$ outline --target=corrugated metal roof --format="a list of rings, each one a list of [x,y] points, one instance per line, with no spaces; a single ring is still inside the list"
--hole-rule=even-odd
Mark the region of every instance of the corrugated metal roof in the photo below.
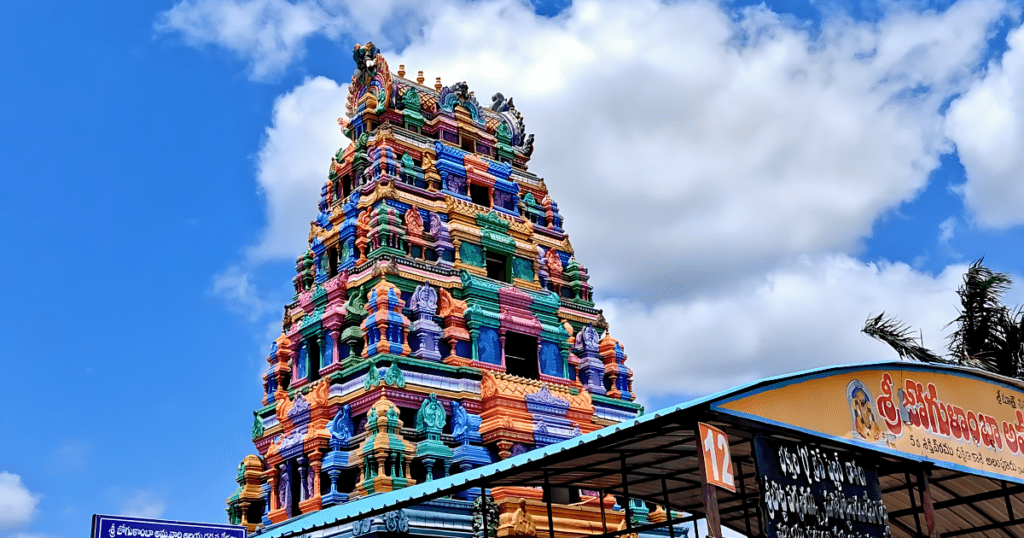
[[[839,446],[846,442],[840,439],[820,439],[800,431],[782,431],[770,425],[752,423],[710,410],[713,403],[764,387],[824,373],[841,373],[855,369],[889,367],[911,370],[934,370],[982,377],[1024,390],[1024,383],[980,371],[937,365],[890,361],[875,363],[822,368],[770,378],[677,405],[492,464],[396,491],[374,495],[317,511],[263,531],[261,538],[283,538],[330,526],[336,526],[475,487],[518,486],[570,486],[640,499],[690,513],[702,513],[703,507],[697,468],[696,420],[710,421],[724,426],[728,432],[739,488],[735,494],[719,489],[718,496],[723,525],[744,533],[749,528],[755,535],[761,531],[756,517],[758,488],[750,443],[754,430]],[[1013,497],[1007,511],[1005,497],[989,493],[989,499],[976,496],[1002,487],[994,478],[967,474],[955,470],[937,469],[935,502],[943,505],[941,527],[946,532],[1010,521],[1015,513],[1024,518],[1024,501]],[[898,471],[880,474],[886,504],[894,514],[893,536],[912,536],[918,520],[922,520],[918,499],[916,521],[906,488],[916,479],[904,477],[905,462],[912,461],[927,465],[934,463],[910,454],[878,452],[878,461]],[[1010,530],[978,535],[1015,536]],[[973,497],[973,501],[957,505],[957,498]],[[857,444],[852,449],[873,450]],[[999,502],[1005,507],[997,512]]]

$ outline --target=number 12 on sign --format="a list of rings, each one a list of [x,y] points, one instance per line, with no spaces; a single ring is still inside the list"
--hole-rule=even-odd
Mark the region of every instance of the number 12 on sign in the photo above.
[[[735,492],[735,482],[732,470],[732,464],[728,439],[725,433],[716,427],[703,423],[698,423],[699,429],[699,436],[705,467],[706,481],[731,492]]]

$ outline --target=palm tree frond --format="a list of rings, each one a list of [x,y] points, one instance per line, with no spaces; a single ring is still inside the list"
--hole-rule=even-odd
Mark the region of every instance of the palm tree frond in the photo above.
[[[1010,335],[1012,331],[1007,332],[1012,316],[1002,302],[1003,295],[1009,288],[1011,280],[1008,274],[994,272],[982,264],[983,259],[979,259],[970,266],[963,278],[963,284],[956,290],[961,302],[960,314],[949,324],[956,324],[956,329],[949,337],[948,348],[955,363],[977,367],[1006,375],[1008,370],[1016,371],[1016,366],[1004,365],[1006,357],[1003,350],[1009,343],[1005,341],[1004,335]]]
[[[896,318],[891,316],[887,318],[884,312],[877,316],[867,318],[862,332],[891,346],[903,360],[913,360],[922,362],[947,364],[949,361],[919,344],[915,338],[913,329]]]

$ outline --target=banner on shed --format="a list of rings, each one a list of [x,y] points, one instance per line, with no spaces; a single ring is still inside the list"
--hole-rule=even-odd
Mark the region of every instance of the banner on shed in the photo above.
[[[881,368],[867,367],[819,373],[769,386],[733,397],[716,405],[717,410],[791,426],[867,445],[906,453],[951,465],[1003,476],[1018,482],[1024,481],[1024,390],[966,373],[920,368]]]
[[[754,443],[765,535],[771,538],[882,538],[890,536],[887,521],[887,511],[883,502],[876,472],[856,456],[825,449],[806,443],[792,443],[770,440],[759,435],[754,438]]]

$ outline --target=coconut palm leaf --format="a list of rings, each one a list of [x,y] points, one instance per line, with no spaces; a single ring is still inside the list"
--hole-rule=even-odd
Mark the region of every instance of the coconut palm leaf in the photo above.
[[[947,364],[949,361],[924,347],[915,339],[913,329],[893,316],[886,317],[884,312],[875,317],[868,317],[863,328],[862,332],[887,344],[894,349],[903,360],[915,360],[920,362],[939,363]]]
[[[949,324],[956,324],[956,329],[949,337],[948,347],[953,360],[958,364],[977,367],[1006,375],[1002,368],[1008,368],[1004,348],[1007,344],[1003,335],[1004,330],[1008,330],[1010,322],[1007,309],[1002,303],[1002,296],[1009,288],[1011,281],[1007,274],[993,272],[982,264],[983,259],[979,259],[971,265],[964,275],[962,284],[957,291],[961,304],[959,316]]]
[[[904,359],[952,364],[977,368],[1010,377],[1024,379],[1024,306],[1011,310],[1002,303],[1003,296],[1012,283],[1008,274],[994,272],[983,265],[983,258],[971,264],[963,278],[963,283],[957,290],[961,305],[958,317],[948,324],[956,326],[948,341],[949,356],[943,358],[922,346],[916,339],[912,329],[894,317],[886,318],[884,314],[868,318],[862,332],[888,344]]]
[[[1007,376],[1020,378],[1024,373],[1024,307],[1019,307],[1015,310],[1004,308],[997,322],[997,326],[993,332],[993,343],[996,349],[990,356],[990,360],[982,368]]]

